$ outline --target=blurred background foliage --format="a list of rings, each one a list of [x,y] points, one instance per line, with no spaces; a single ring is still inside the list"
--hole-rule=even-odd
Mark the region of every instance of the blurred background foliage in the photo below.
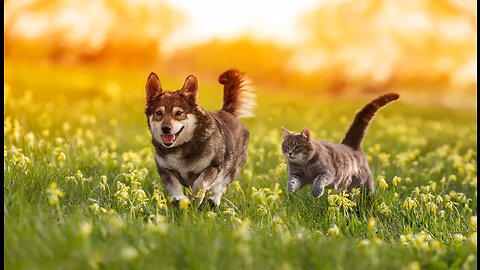
[[[4,1],[4,63],[9,69],[9,62],[28,62],[33,68],[37,65],[72,66],[99,66],[117,69],[139,71],[160,70],[164,76],[184,77],[189,74],[214,78],[225,69],[233,67],[248,72],[259,89],[272,89],[276,91],[297,91],[314,95],[359,97],[372,96],[389,91],[401,92],[404,101],[476,109],[476,47],[477,39],[476,18],[476,1],[436,0],[411,0],[405,1],[371,0],[318,1],[315,7],[299,15],[296,35],[292,38],[296,42],[279,42],[266,36],[251,35],[247,32],[235,33],[227,37],[219,36],[205,40],[189,39],[184,27],[190,20],[188,13],[166,1],[131,0],[127,1],[101,0],[67,1],[24,0],[20,1]],[[170,41],[182,30],[183,39],[175,44]],[[211,10],[211,12],[229,12],[228,16],[235,16],[235,10]]]

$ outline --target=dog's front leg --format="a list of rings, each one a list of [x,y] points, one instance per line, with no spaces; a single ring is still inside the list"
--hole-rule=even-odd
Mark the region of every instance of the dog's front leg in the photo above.
[[[202,172],[194,182],[192,188],[193,193],[196,199],[197,206],[200,206],[203,201],[204,198],[207,190],[215,180],[217,176],[219,171],[219,167],[211,166],[213,167],[209,167]]]
[[[164,186],[169,194],[171,198],[172,203],[178,206],[180,201],[186,197],[183,193],[182,186],[178,180],[176,175],[172,172],[171,171],[159,168],[158,171]]]

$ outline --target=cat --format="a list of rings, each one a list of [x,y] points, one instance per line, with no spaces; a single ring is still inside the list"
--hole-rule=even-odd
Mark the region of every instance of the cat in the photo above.
[[[363,188],[372,193],[375,192],[375,186],[373,182],[373,177],[366,158],[361,149],[361,145],[366,133],[367,127],[377,111],[382,107],[393,101],[398,99],[399,95],[395,93],[390,93],[379,97],[370,102],[357,112],[354,119],[340,144],[329,142],[321,142],[313,140],[310,135],[308,128],[303,129],[301,133],[297,134],[289,131],[282,127],[283,140],[282,145],[282,151],[288,162],[289,175],[286,190],[290,193],[296,192],[307,185],[312,184],[312,196],[319,197],[323,195],[326,188],[334,189],[337,191],[345,190],[353,196],[353,188]]]

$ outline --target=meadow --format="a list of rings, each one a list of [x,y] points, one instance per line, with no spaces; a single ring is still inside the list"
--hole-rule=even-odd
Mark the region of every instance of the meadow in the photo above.
[[[286,194],[287,166],[280,149],[282,126],[295,131],[309,126],[315,139],[339,142],[357,110],[370,100],[339,100],[294,92],[278,92],[273,89],[257,89],[258,103],[254,118],[242,120],[250,130],[249,158],[241,174],[229,188],[219,208],[196,208],[184,202],[179,208],[172,206],[156,171],[153,148],[144,113],[144,85],[150,70],[130,72],[105,68],[32,66],[16,62],[6,62],[4,77],[4,269],[355,269],[477,269],[477,141],[476,112],[432,107],[421,107],[399,101],[389,105],[379,112],[371,125],[363,145],[378,186],[379,193],[369,200],[362,192],[354,199],[345,194],[331,191],[319,198],[313,198],[308,187],[295,194]],[[200,78],[200,102],[206,110],[221,108],[222,92],[216,77]],[[165,89],[177,90],[186,77],[166,77],[157,71]]]

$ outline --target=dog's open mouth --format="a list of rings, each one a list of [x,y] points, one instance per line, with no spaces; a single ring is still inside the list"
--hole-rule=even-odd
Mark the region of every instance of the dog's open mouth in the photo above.
[[[162,141],[165,146],[169,147],[173,145],[175,143],[176,139],[181,132],[183,131],[184,127],[182,127],[177,133],[173,134],[167,134],[161,135]]]

